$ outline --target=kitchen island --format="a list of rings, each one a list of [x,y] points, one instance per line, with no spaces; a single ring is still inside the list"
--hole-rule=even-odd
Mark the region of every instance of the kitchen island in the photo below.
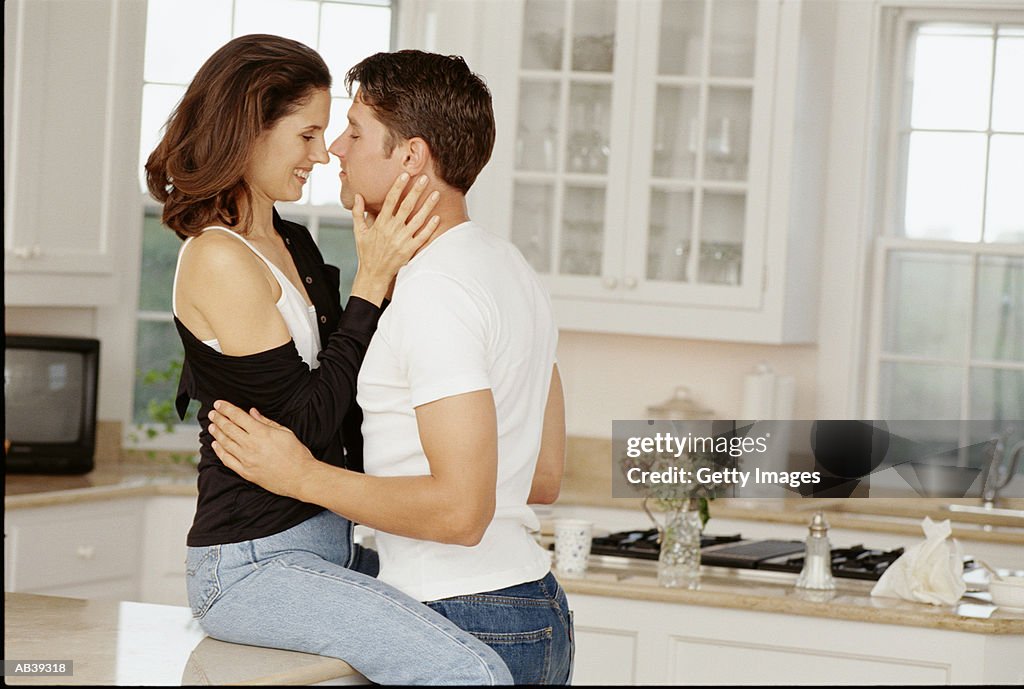
[[[129,602],[79,599],[6,592],[5,597],[5,659],[27,661],[72,661],[73,674],[66,676],[5,676],[7,684],[135,685],[326,684],[365,684],[368,680],[338,659],[302,653],[219,642],[206,636],[192,618],[189,608]]]
[[[596,558],[583,579],[560,578],[575,615],[577,650],[576,681],[580,683],[629,684],[1014,684],[1024,684],[1024,611],[992,607],[986,593],[968,594],[953,606],[935,606],[896,599],[870,597],[873,582],[838,579],[835,592],[796,591],[795,576],[783,573],[703,567],[698,589],[669,589],[658,586],[654,567],[606,565]]]

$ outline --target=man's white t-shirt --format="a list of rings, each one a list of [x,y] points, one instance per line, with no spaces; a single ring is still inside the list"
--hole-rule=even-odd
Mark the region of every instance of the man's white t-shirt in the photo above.
[[[375,537],[381,564],[379,579],[422,601],[493,590],[542,578],[550,569],[551,556],[530,535],[540,527],[536,515],[526,503],[536,466],[557,341],[550,299],[536,275],[516,247],[470,221],[447,230],[416,255],[398,274],[393,301],[383,313],[358,375],[357,401],[363,411],[364,467],[369,476],[429,475],[429,465],[420,441],[414,408],[446,397],[491,388],[496,406],[498,430],[498,462],[495,515],[478,546],[469,547],[412,539],[378,531]]]

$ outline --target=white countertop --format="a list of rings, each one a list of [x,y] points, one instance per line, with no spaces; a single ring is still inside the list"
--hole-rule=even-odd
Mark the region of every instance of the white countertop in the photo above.
[[[5,592],[5,625],[4,658],[8,660],[42,661],[72,660],[73,676],[5,676],[7,684],[142,685],[311,684],[330,680],[332,684],[366,684],[365,678],[339,659],[309,654],[219,642],[206,636],[185,607],[100,600],[87,600]]]

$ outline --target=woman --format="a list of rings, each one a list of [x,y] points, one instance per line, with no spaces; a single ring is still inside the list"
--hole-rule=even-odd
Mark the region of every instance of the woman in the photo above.
[[[148,190],[164,205],[163,222],[184,239],[175,276],[172,311],[186,354],[177,407],[181,413],[189,397],[200,400],[199,420],[203,429],[215,398],[271,407],[331,464],[359,468],[361,460],[358,437],[342,430],[359,427],[353,404],[356,375],[395,273],[433,232],[438,219],[426,220],[438,197],[434,193],[414,215],[412,211],[425,188],[416,184],[398,205],[409,176],[399,176],[378,216],[364,218],[361,199],[353,210],[359,265],[346,311],[339,306],[337,269],[326,265],[306,229],[280,219],[272,207],[276,201],[297,201],[314,165],[328,160],[323,136],[329,119],[331,78],[325,63],[314,51],[296,41],[268,35],[250,35],[233,40],[214,53],[200,69],[168,123],[165,135],[146,163]],[[496,654],[441,616],[376,579],[373,555],[352,545],[352,523],[317,506],[271,494],[228,470],[213,454],[210,435],[202,430],[198,509],[188,537],[187,578],[190,604],[204,631],[221,640],[341,657],[371,680],[382,683],[506,683],[512,678]]]

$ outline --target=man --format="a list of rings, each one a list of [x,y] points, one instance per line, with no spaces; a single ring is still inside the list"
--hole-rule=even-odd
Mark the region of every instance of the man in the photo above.
[[[495,136],[490,92],[461,58],[411,51],[372,55],[348,72],[346,85],[359,84],[345,131],[329,148],[341,161],[342,204],[372,215],[380,210],[392,180],[401,172],[441,190],[434,212],[440,219],[435,235],[397,275],[393,302],[382,316],[359,374],[357,402],[363,410],[365,476],[317,462],[287,429],[219,401],[211,417],[218,456],[232,470],[269,490],[322,506],[378,530],[382,580],[427,603],[488,643],[503,657],[517,683],[565,683],[570,678],[571,620],[564,594],[550,572],[550,558],[529,533],[540,526],[527,502],[551,503],[557,496],[564,463],[564,402],[555,357],[557,337],[548,296],[517,249],[469,220],[465,195],[490,157]]]

